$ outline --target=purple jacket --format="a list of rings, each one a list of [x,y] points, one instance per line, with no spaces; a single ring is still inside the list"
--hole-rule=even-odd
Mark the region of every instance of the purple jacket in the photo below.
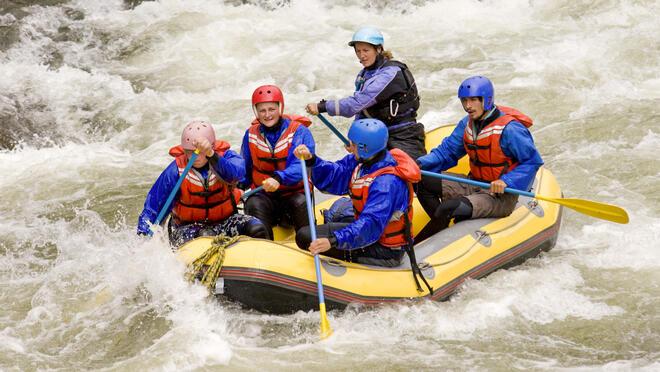
[[[390,61],[379,55],[375,63],[371,66],[361,69],[356,78],[356,90],[353,95],[337,100],[324,101],[319,108],[319,112],[326,112],[331,116],[339,116],[348,117],[355,116],[355,120],[366,117],[366,112],[371,117],[377,118],[387,124],[389,128],[401,126],[415,122],[417,108],[419,104],[414,79],[407,68],[399,67],[406,66],[395,61]],[[397,99],[411,102],[402,102],[399,106]],[[407,94],[407,98],[401,98],[402,94]],[[397,114],[392,117],[388,118],[389,114]]]

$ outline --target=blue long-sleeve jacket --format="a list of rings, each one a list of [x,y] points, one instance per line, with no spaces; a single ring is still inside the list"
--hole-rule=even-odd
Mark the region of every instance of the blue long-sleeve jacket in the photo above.
[[[405,212],[408,206],[409,198],[409,190],[405,181],[392,174],[381,174],[370,184],[368,197],[362,212],[357,220],[345,227],[334,232],[337,242],[337,249],[348,250],[364,247],[378,241],[395,211]],[[348,193],[352,174],[358,163],[354,155],[351,154],[336,162],[325,161],[317,157],[315,162],[311,169],[312,182],[319,190],[338,195],[344,195]],[[395,166],[396,162],[390,153],[386,151],[386,156],[367,169],[362,168],[360,177],[388,166]]]
[[[160,175],[150,190],[145,201],[143,210],[139,218],[137,229],[138,233],[148,233],[149,229],[149,224],[153,224],[179,179],[179,170],[176,161],[172,161],[169,165]],[[226,150],[223,156],[217,156],[218,161],[212,165],[214,173],[227,183],[236,182],[244,176],[245,170],[244,159],[233,150]],[[202,168],[195,168],[204,178],[208,177],[210,162]],[[181,192],[178,190],[173,201],[168,208],[164,216],[168,215],[174,207],[175,201],[179,199]]]
[[[517,121],[511,121],[502,132],[500,139],[500,145],[505,155],[520,162],[514,169],[499,178],[506,183],[508,187],[525,191],[531,187],[537,171],[543,164],[541,157],[536,148],[531,134],[527,128]],[[421,164],[421,169],[436,172],[444,171],[456,165],[459,159],[466,155],[463,140],[464,132],[470,116],[465,116],[458,124],[450,136],[445,138],[439,146],[435,148],[428,154],[417,159]]]
[[[381,102],[385,101],[397,93],[407,93],[407,84],[403,74],[401,68],[392,65],[381,67],[388,60],[379,56],[374,66],[366,67],[359,72],[356,78],[356,90],[352,96],[347,97],[337,100],[331,100],[325,101],[325,110],[331,116],[337,116],[350,117],[355,115],[355,120],[365,117],[362,111]],[[397,124],[403,125],[409,122]]]
[[[275,171],[281,180],[281,184],[287,186],[294,186],[302,180],[302,171],[300,162],[292,152],[298,145],[303,144],[307,146],[313,155],[315,152],[315,142],[310,130],[302,124],[296,130],[293,137],[291,146],[288,153],[286,163],[286,169]],[[249,130],[246,130],[242,143],[241,154],[245,162],[245,177],[240,183],[247,187],[252,184],[252,169],[253,165],[249,143]],[[263,131],[267,140],[273,149],[281,136],[289,125],[292,119],[283,118],[281,128],[275,132]]]

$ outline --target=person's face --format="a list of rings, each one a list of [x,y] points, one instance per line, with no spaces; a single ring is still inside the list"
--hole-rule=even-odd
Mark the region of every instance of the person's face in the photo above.
[[[462,105],[464,109],[468,114],[471,120],[479,120],[486,113],[483,107],[483,103],[481,97],[463,97],[460,98]]]
[[[347,147],[346,147],[348,151],[354,155],[356,159],[360,159],[358,153],[358,148],[356,144],[354,142],[350,141],[349,140],[350,145]]]
[[[376,60],[378,53],[378,49],[374,46],[370,44],[362,42],[356,42],[354,45],[355,53],[358,58],[360,62],[364,67],[368,67],[374,64]]]
[[[256,106],[257,117],[260,123],[269,128],[275,125],[279,121],[280,117],[279,102],[265,102],[263,103],[258,103]]]
[[[207,162],[208,161],[206,157],[202,154],[198,154],[193,164],[193,167],[198,168],[200,168],[204,166]],[[191,161],[190,160],[194,152],[194,150],[189,150],[185,149],[184,151],[187,161]]]

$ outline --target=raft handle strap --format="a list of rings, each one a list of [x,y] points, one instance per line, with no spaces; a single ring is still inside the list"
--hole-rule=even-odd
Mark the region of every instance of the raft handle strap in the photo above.
[[[412,225],[407,213],[404,213],[404,235],[407,243],[405,246],[405,250],[407,253],[410,260],[411,269],[415,283],[417,287],[417,292],[423,292],[417,277],[418,275],[422,280],[429,291],[431,297],[433,294],[433,289],[428,283],[420,269],[420,267],[416,259],[413,244],[413,240],[411,235],[411,231]]]
[[[241,238],[245,238],[245,236],[241,236],[229,237],[223,234],[220,234],[213,238],[210,247],[194,260],[189,266],[191,268],[188,272],[187,276],[191,281],[201,276],[201,282],[208,290],[210,294],[214,294],[215,285],[220,273],[225,257],[225,250],[230,246],[238,242]],[[204,272],[204,267],[206,264],[215,254],[216,258],[208,265],[206,270]]]

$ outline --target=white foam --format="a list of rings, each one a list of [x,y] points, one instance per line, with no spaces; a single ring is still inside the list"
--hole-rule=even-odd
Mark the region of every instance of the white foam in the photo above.
[[[564,356],[584,352],[560,331],[577,323],[597,337],[613,337],[598,325],[612,318],[626,324],[630,317],[642,317],[616,294],[634,291],[651,303],[658,278],[658,170],[658,130],[653,127],[660,87],[657,71],[657,2],[624,1],[592,5],[517,1],[467,1],[327,2],[308,0],[236,3],[200,0],[144,2],[129,10],[121,0],[94,2],[79,0],[57,6],[25,8],[29,16],[0,15],[0,27],[19,27],[19,40],[0,55],[0,116],[16,119],[15,129],[34,129],[13,151],[0,151],[1,221],[0,283],[9,288],[2,300],[12,305],[0,319],[0,348],[30,360],[23,368],[64,369],[73,361],[90,368],[188,370],[218,368],[237,369],[323,369],[322,360],[334,359],[338,369],[386,365],[396,369],[480,369],[484,359],[511,358],[520,369],[654,369],[658,363],[632,359],[615,362],[596,358],[576,362]],[[302,114],[305,103],[348,96],[354,88],[353,79],[361,67],[347,43],[354,31],[365,24],[382,28],[388,48],[413,70],[422,99],[420,119],[429,129],[457,121],[465,115],[455,96],[458,84],[469,75],[483,74],[495,81],[497,103],[520,108],[537,120],[531,129],[548,168],[555,173],[567,197],[583,197],[626,207],[632,223],[619,225],[594,219],[566,209],[557,248],[541,258],[481,280],[467,282],[450,302],[425,302],[328,313],[334,336],[318,342],[319,312],[270,317],[206,300],[205,289],[185,281],[181,264],[170,254],[162,229],[148,242],[135,237],[136,218],[149,186],[172,159],[166,152],[177,143],[184,123],[199,119],[211,121],[220,137],[238,151],[245,130],[253,119],[249,96],[258,85],[275,83],[284,89],[287,113]],[[315,118],[311,128],[323,158],[336,159],[346,155],[339,141]],[[530,341],[557,348],[562,353],[515,358],[502,342],[503,337],[522,347]],[[152,326],[137,350],[118,351],[104,343],[140,329],[140,321]],[[84,364],[80,355],[104,362],[113,351],[122,355],[105,364]],[[346,133],[351,119],[333,117],[329,119]],[[47,360],[33,351],[46,349],[62,353]],[[623,348],[621,359],[642,351]],[[612,283],[601,279],[612,272],[620,273]],[[71,10],[81,10],[83,17],[71,17]],[[634,328],[625,331],[632,336],[644,331]]]

